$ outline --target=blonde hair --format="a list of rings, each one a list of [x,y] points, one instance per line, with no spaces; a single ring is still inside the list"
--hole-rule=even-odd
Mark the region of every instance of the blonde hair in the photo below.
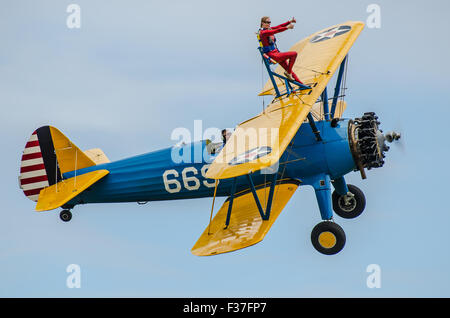
[[[270,18],[267,16],[263,16],[261,19],[260,27],[262,27],[262,24],[268,19]]]

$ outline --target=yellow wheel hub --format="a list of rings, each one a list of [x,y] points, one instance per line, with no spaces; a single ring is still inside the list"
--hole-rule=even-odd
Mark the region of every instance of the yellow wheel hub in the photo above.
[[[321,233],[318,238],[319,244],[323,247],[328,249],[331,248],[335,246],[337,241],[336,236],[332,233],[328,231]]]

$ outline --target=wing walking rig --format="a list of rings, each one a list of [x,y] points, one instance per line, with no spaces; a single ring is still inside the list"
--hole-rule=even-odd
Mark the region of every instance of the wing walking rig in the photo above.
[[[313,228],[311,235],[312,245],[321,253],[329,255],[338,253],[344,247],[346,239],[343,229],[333,221],[333,211],[343,218],[353,218],[361,214],[365,207],[365,198],[361,190],[345,181],[344,176],[351,171],[359,171],[364,180],[366,176],[365,169],[380,167],[384,164],[384,153],[390,148],[384,143],[399,139],[400,135],[394,132],[384,135],[378,128],[378,117],[371,111],[354,120],[341,118],[346,106],[343,97],[348,52],[363,29],[363,22],[348,21],[315,33],[297,43],[290,49],[298,54],[293,70],[305,84],[290,80],[283,76],[281,65],[272,70],[274,63],[258,48],[270,78],[259,95],[273,95],[273,102],[257,116],[239,124],[223,148],[216,153],[208,140],[169,148],[117,161],[111,162],[100,149],[82,151],[57,129],[51,126],[40,127],[31,135],[22,156],[19,183],[26,196],[37,203],[36,211],[47,211],[62,207],[61,219],[68,221],[72,216],[70,210],[79,204],[117,202],[141,202],[206,197],[213,197],[210,222],[191,250],[194,255],[205,256],[230,252],[256,244],[263,239],[298,187],[306,184],[314,188],[322,221]],[[197,148],[210,156],[201,162],[193,160],[174,162],[172,155],[174,150],[193,159]],[[214,203],[217,196],[228,197],[213,219]],[[336,81],[332,97],[328,97],[327,86],[336,73]]]

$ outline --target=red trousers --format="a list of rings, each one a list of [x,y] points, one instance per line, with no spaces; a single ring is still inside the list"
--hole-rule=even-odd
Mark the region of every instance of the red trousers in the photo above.
[[[295,73],[293,72],[292,71],[293,66],[297,57],[297,52],[293,51],[285,52],[280,52],[276,49],[265,54],[269,55],[268,56],[280,64],[287,72],[293,76],[295,80],[301,83],[302,83],[297,77]],[[289,60],[288,62],[286,61]]]

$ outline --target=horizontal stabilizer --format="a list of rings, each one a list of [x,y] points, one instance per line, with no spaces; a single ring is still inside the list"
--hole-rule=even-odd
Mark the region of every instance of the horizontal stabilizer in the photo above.
[[[269,219],[265,221],[263,221],[253,195],[250,189],[242,191],[234,197],[229,225],[225,230],[225,225],[228,212],[229,199],[224,203],[212,221],[195,244],[191,251],[194,255],[201,256],[206,256],[219,254],[233,251],[253,245],[261,241],[265,236],[297,188],[300,182],[296,180],[280,180],[275,187],[273,201]],[[256,190],[257,195],[262,206],[266,208],[269,195],[270,184]]]
[[[107,175],[110,171],[102,169],[103,170],[98,170],[64,180],[43,189],[40,192],[36,207],[36,211],[46,211],[55,209],[65,204],[102,178]]]

